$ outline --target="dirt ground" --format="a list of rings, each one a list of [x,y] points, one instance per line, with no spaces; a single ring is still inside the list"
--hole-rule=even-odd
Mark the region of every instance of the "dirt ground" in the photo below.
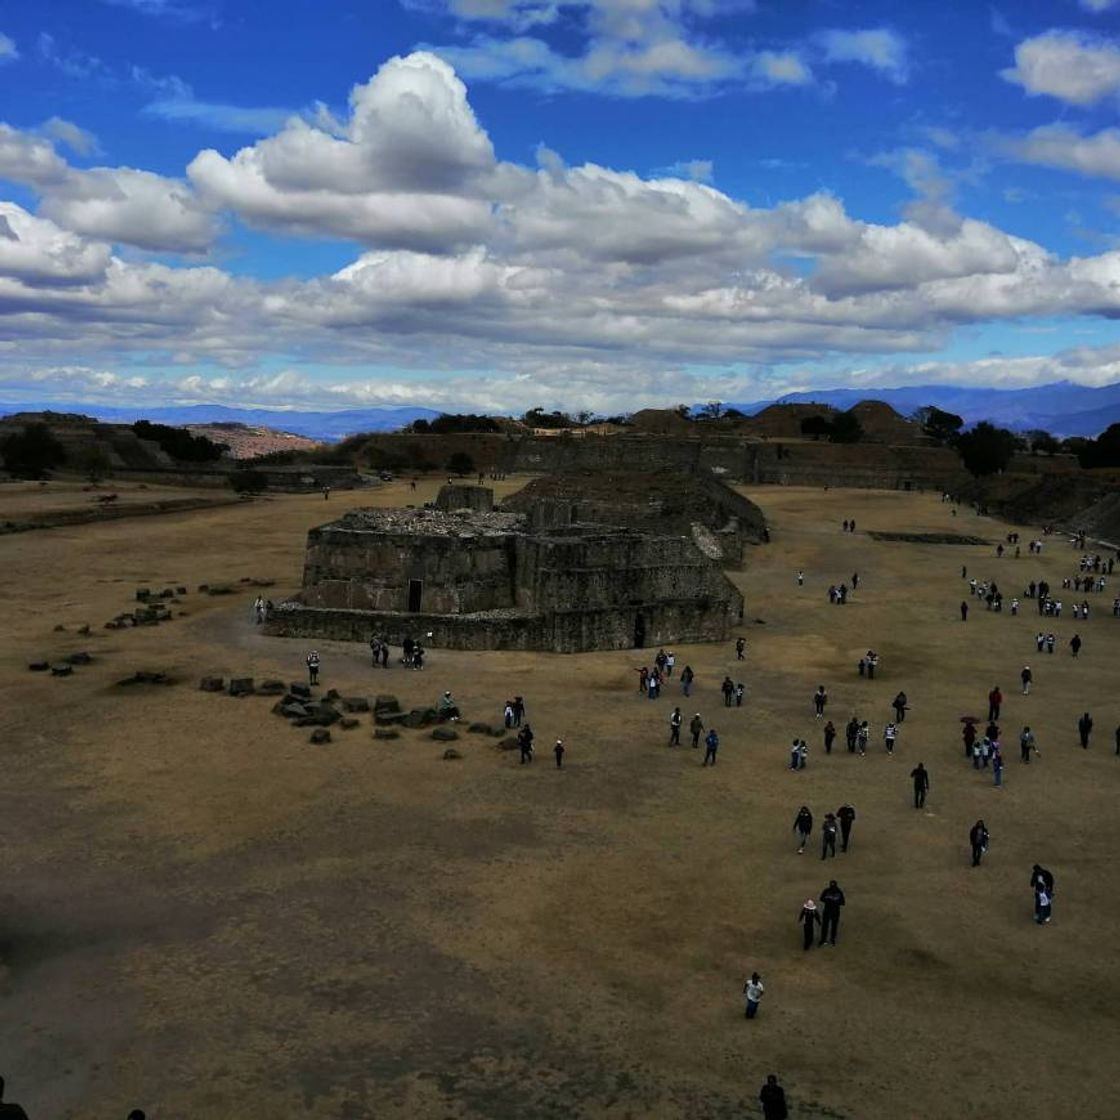
[[[1007,527],[918,494],[749,488],[772,522],[773,544],[753,549],[737,580],[747,597],[748,659],[737,666],[731,644],[677,647],[677,665],[692,664],[699,684],[683,714],[699,711],[722,735],[718,767],[703,769],[696,751],[665,747],[676,683],[655,703],[637,694],[637,651],[571,656],[431,651],[424,673],[371,671],[364,647],[322,642],[324,686],[427,705],[451,687],[469,718],[497,721],[506,696],[523,693],[541,750],[528,768],[484,738],[464,734],[456,762],[422,731],[375,743],[369,719],[322,748],[269,712],[273,701],[198,692],[202,674],[302,677],[304,646],[259,635],[249,618],[253,591],[208,598],[196,585],[268,577],[278,593],[299,583],[305,530],[358,504],[392,505],[432,496],[435,480],[412,495],[399,483],[369,493],[282,497],[226,508],[0,537],[7,578],[1,587],[0,734],[5,793],[0,834],[0,1071],[32,1119],[123,1115],[140,1106],[152,1117],[548,1119],[578,1117],[714,1120],[758,1114],[757,1089],[770,1071],[783,1079],[795,1118],[1114,1117],[1112,1062],[1120,1036],[1120,878],[1115,871],[1119,622],[1110,615],[1119,572],[1084,623],[1060,619],[1058,654],[1035,654],[1036,611],[1028,601],[1017,619],[976,608],[960,623],[961,565],[1014,591],[1042,575],[1055,586],[1076,570],[1076,552],[1051,538],[1041,558],[996,559],[992,547],[874,542],[862,530],[970,532],[996,543]],[[959,715],[984,715],[991,685],[1003,687],[1007,784],[1000,791],[962,759]],[[802,802],[820,818],[849,799],[858,811],[851,852],[822,866],[817,842],[798,856],[791,824]],[[837,947],[802,952],[796,915],[835,876],[848,896]],[[869,756],[825,755],[810,695],[824,682],[838,728],[855,712],[874,725]],[[189,586],[175,621],[152,629],[104,630],[104,622],[133,604],[136,587]],[[1058,885],[1053,923],[1035,926],[1028,879],[1035,860],[1053,869]],[[26,671],[29,660],[82,650],[96,658],[66,679]],[[893,760],[882,751],[881,730],[900,687],[912,703]],[[754,968],[768,987],[757,1021],[744,1022],[740,990]],[[983,867],[969,867],[967,829],[982,816],[993,840]],[[909,770],[923,760],[933,780],[926,811],[912,809]],[[744,707],[725,711],[717,687],[727,671],[748,686]],[[825,588],[859,570],[862,584],[846,607],[829,606]],[[1035,728],[1042,757],[1022,767],[1015,740],[1024,722]],[[175,687],[117,686],[138,668],[167,671]],[[800,733],[813,748],[805,772],[787,770],[788,742]],[[882,655],[879,680],[860,680],[855,661],[870,646]],[[1086,708],[1097,722],[1090,751],[1079,749],[1074,724]],[[568,743],[565,770],[554,769],[549,748],[557,734]],[[1033,694],[1018,695],[1022,664],[1035,668]],[[1065,644],[1077,629],[1086,643],[1076,662]]]

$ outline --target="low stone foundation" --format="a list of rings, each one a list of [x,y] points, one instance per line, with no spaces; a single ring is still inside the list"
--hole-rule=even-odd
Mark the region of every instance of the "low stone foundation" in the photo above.
[[[741,620],[742,608],[727,610],[724,605],[701,600],[655,603],[638,608],[554,611],[546,615],[531,615],[508,610],[461,615],[436,615],[307,607],[295,602],[284,602],[271,611],[263,630],[268,634],[281,637],[367,642],[374,633],[395,646],[409,638],[418,639],[429,648],[497,650],[542,650],[563,653],[635,648],[640,635],[643,645],[655,647],[687,642],[727,640]]]

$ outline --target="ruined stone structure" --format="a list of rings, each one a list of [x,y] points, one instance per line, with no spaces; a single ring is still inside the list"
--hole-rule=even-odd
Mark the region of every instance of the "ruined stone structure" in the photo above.
[[[485,649],[532,649],[567,652],[725,639],[743,615],[743,597],[689,535],[660,534],[632,528],[588,523],[534,528],[527,513],[474,509],[366,509],[310,531],[302,591],[270,613],[266,632],[285,636],[365,641],[375,633],[396,644],[411,636],[444,648]]]
[[[624,526],[649,532],[693,537],[702,550],[725,567],[740,567],[746,543],[759,544],[765,533],[765,519],[759,507],[706,471],[684,470],[650,472],[613,470],[564,472],[539,477],[501,503],[503,509],[527,513],[534,528],[549,528],[589,522]]]

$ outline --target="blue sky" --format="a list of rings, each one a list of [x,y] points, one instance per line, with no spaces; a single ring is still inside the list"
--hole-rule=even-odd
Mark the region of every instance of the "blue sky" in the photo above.
[[[1016,386],[1066,379],[1094,385],[1120,380],[1120,124],[1120,1],[845,3],[840,0],[379,0],[322,4],[220,0],[8,0],[0,23],[0,400],[155,404],[198,401],[300,407],[418,404],[520,411],[535,404],[604,411],[706,399],[748,401],[789,389],[940,382]]]

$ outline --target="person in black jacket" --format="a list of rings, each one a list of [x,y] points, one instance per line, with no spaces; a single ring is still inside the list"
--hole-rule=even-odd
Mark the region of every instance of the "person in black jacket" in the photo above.
[[[1088,749],[1090,735],[1093,727],[1093,721],[1087,710],[1078,721],[1078,730],[1082,749]]]
[[[923,763],[919,762],[916,768],[909,772],[913,782],[914,804],[915,809],[924,807],[926,797],[930,784],[928,771],[925,770]]]
[[[760,1092],[759,1097],[763,1110],[764,1120],[788,1120],[789,1115],[783,1088],[779,1085],[776,1075],[770,1074]]]
[[[1054,891],[1055,882],[1053,874],[1047,869],[1036,863],[1032,867],[1032,873],[1030,881],[1030,886],[1033,890],[1041,883],[1050,895],[1053,895]]]
[[[989,833],[982,819],[976,822],[970,830],[969,836],[972,855],[972,867],[979,866],[983,855],[987,849],[989,841]]]
[[[845,895],[835,880],[830,880],[829,885],[821,892],[820,901],[823,906],[823,917],[821,923],[820,945],[823,946],[827,943],[835,947],[841,908],[845,905]]]
[[[847,723],[845,731],[847,748],[849,753],[855,753],[859,727],[859,720],[853,715],[851,719]]]
[[[821,860],[826,859],[829,853],[835,858],[836,852],[836,839],[838,831],[838,827],[835,815],[831,813],[826,813],[822,825],[822,851]]]
[[[813,827],[813,816],[808,807],[803,805],[799,810],[794,821],[793,830],[798,832],[800,840],[798,854],[803,854]]]
[[[841,851],[845,853],[848,849],[851,831],[856,815],[854,807],[846,803],[837,810],[836,816],[840,823],[841,835]]]
[[[0,1076],[0,1116],[5,1120],[28,1120],[27,1114],[21,1106],[14,1102],[3,1102],[4,1090],[5,1085],[4,1078]],[[774,1114],[777,1115],[786,1116],[785,1112]]]

